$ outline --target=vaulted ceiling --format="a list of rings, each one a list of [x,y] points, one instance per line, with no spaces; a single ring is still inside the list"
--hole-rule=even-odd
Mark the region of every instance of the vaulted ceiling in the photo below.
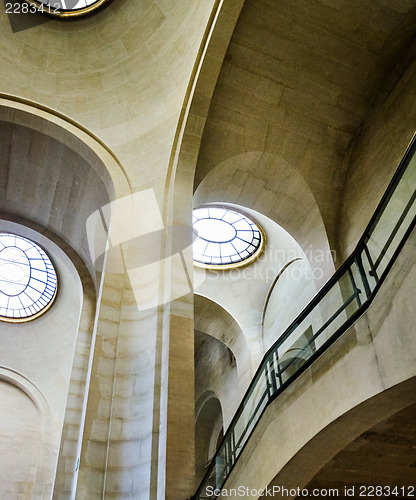
[[[351,492],[355,490],[355,497],[371,495],[371,486],[390,487],[392,491],[396,485],[396,496],[393,492],[392,497],[409,497],[414,496],[414,487],[416,480],[416,429],[414,424],[416,415],[416,405],[411,405],[364,433],[342,450],[325,466],[316,475],[305,488],[311,492],[316,488],[323,490],[336,489],[342,493],[346,487]],[[383,498],[389,497],[385,488]]]
[[[318,204],[330,241],[335,237],[338,212],[348,165],[348,156],[367,119],[394,87],[408,64],[408,46],[412,42],[416,28],[416,3],[411,0],[390,1],[386,0],[246,0],[228,49],[217,84],[204,132],[198,162],[195,181],[196,188],[214,168],[233,157],[255,151],[266,152],[275,156],[276,169],[269,165],[269,182],[262,180],[264,188],[274,191],[275,175],[282,163],[287,163],[296,168],[306,181]]]

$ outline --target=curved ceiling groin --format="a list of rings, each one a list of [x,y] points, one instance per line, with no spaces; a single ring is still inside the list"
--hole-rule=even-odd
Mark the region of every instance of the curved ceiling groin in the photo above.
[[[228,49],[217,84],[204,132],[196,171],[195,184],[196,188],[211,170],[229,158],[250,151],[260,151],[274,154],[297,169],[309,186],[318,203],[331,245],[335,245],[337,216],[348,166],[348,156],[366,121],[380,101],[386,98],[399,79],[404,68],[397,64],[406,48],[412,40],[416,26],[416,6],[413,1],[390,2],[383,0],[354,0],[331,2],[320,0],[315,2],[274,0],[246,0]],[[272,168],[269,179],[276,181]]]

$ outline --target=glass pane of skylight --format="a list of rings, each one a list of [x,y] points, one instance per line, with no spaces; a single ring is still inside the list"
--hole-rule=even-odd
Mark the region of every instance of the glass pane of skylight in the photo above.
[[[57,290],[57,276],[53,265],[46,253],[35,243],[20,236],[7,233],[0,233],[0,320],[7,321],[14,319],[26,320],[49,307],[55,297]]]
[[[241,215],[236,212],[229,210],[227,210],[223,217],[223,220],[225,220],[231,223],[233,223],[241,219],[242,217]]]
[[[220,219],[216,219],[212,217],[211,218],[201,219],[194,223],[194,228],[197,232],[199,237],[200,238],[206,241],[210,241],[225,242],[230,241],[236,236],[236,232],[232,225]]]
[[[262,243],[261,232],[257,225],[245,215],[233,210],[222,207],[214,206],[204,207],[193,210],[193,225],[196,236],[193,247],[193,257],[195,262],[207,265],[223,265],[241,262],[251,257],[261,250]]]
[[[236,230],[247,230],[251,231],[251,226],[247,220],[243,219],[234,223],[233,226],[234,226]]]

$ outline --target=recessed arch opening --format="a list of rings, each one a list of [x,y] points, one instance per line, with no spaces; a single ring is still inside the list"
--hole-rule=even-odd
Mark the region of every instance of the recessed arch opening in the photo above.
[[[208,392],[200,396],[200,401],[197,402],[197,409],[200,405],[196,418],[195,431],[195,485],[199,484],[205,473],[206,468],[215,452],[223,436],[224,431],[222,410],[220,401],[213,392]]]

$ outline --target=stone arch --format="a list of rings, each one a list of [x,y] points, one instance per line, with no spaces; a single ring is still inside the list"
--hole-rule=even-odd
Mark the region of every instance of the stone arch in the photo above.
[[[239,381],[239,390],[235,392],[242,395],[249,383],[251,378],[251,362],[247,342],[241,329],[238,324],[228,311],[212,300],[201,295],[194,294],[195,308],[195,330],[203,332],[213,337],[221,342],[230,349],[236,360],[237,370]]]
[[[21,217],[47,229],[54,233],[71,246],[85,262],[98,287],[99,276],[96,272],[88,243],[86,228],[87,219],[92,213],[113,200],[130,194],[131,190],[126,176],[118,160],[100,140],[83,127],[63,115],[32,102],[0,93],[0,123],[2,130],[0,147],[5,151],[0,168],[4,175],[5,183],[1,188],[2,193],[0,209],[15,217]],[[27,163],[25,175],[17,175],[17,168],[22,169],[22,153]],[[61,165],[56,165],[62,157],[67,159]],[[88,189],[88,196],[82,195]]]
[[[197,410],[196,414],[195,437],[195,446],[196,450],[195,457],[195,481],[197,485],[205,474],[205,469],[215,452],[224,432],[223,414],[220,401],[214,392],[207,391],[201,395],[196,404]]]
[[[416,403],[416,376],[408,380],[383,391],[351,409],[338,418],[313,437],[277,474],[273,480],[269,483],[268,487],[283,485],[287,488],[304,488],[325,465],[339,452],[359,438],[364,433]]]
[[[202,395],[209,393],[214,393],[219,400],[221,405],[224,423],[228,425],[238,404],[239,382],[235,357],[229,348],[219,340],[199,330],[195,330],[195,353],[194,357],[195,361],[195,400],[199,402]],[[199,411],[198,404],[195,412]]]
[[[262,334],[264,345],[264,350],[267,351],[271,346],[278,339],[311,299],[316,292],[316,288],[314,283],[310,265],[305,259],[299,257],[291,260],[285,265],[276,277],[270,288],[263,311],[262,324]]]
[[[45,398],[38,388],[26,377],[17,371],[4,366],[0,366],[0,380],[4,381],[19,389],[25,393],[35,405],[41,418],[41,445],[33,482],[32,493],[32,498],[49,498],[52,492],[51,471],[51,460],[53,451],[52,446],[52,436],[53,422],[51,410]]]
[[[323,284],[334,271],[334,265],[324,222],[317,202],[309,186],[300,174],[292,165],[273,154],[256,151],[251,151],[229,158],[211,170],[198,187],[194,197],[196,205],[214,202],[222,202],[245,206],[266,216],[278,224],[290,234],[300,246],[310,262],[312,267],[316,265],[323,269],[323,275],[319,282]]]
[[[29,155],[36,173],[23,178],[19,196],[32,192],[33,179],[44,179],[53,158],[54,151],[71,154],[77,163],[72,171],[59,170],[58,180],[67,181],[85,175],[94,185],[99,186],[99,193],[81,197],[85,204],[83,214],[75,221],[73,216],[74,207],[60,200],[54,205],[55,210],[48,212],[35,199],[33,204],[19,202],[19,197],[14,195],[13,190],[7,190],[7,186],[1,186],[4,195],[0,198],[8,202],[0,207],[0,215],[6,220],[21,224],[42,233],[62,250],[74,264],[82,281],[83,295],[83,306],[73,360],[69,389],[69,397],[63,423],[62,438],[55,480],[56,489],[60,492],[65,491],[68,495],[75,492],[77,480],[76,460],[80,455],[87,408],[87,402],[95,348],[97,323],[100,306],[100,289],[103,279],[103,268],[96,267],[89,245],[86,223],[89,215],[106,204],[115,200],[128,197],[131,193],[129,181],[118,160],[105,144],[82,126],[65,116],[38,104],[12,96],[0,94],[0,125],[6,133],[2,136],[5,148],[14,139],[27,145],[23,153]],[[0,167],[9,173],[13,154],[11,146],[3,157],[6,161]],[[39,185],[37,193],[39,197],[46,196],[47,187]],[[74,469],[68,468],[70,462],[74,462]],[[108,223],[114,214],[109,212]],[[107,290],[104,282],[103,291]]]

